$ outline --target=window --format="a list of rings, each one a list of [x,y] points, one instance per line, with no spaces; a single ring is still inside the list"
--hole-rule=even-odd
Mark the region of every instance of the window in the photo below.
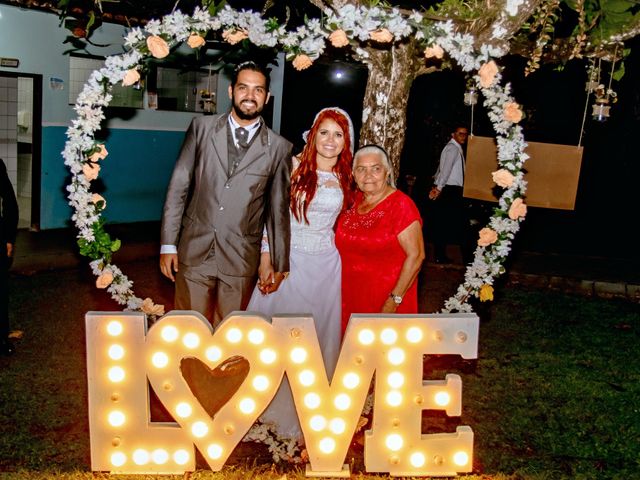
[[[70,59],[69,104],[75,104],[78,96],[84,87],[92,72],[101,68],[104,66],[104,58],[94,56],[71,54]],[[143,89],[141,85],[130,87],[123,87],[121,84],[113,85],[111,92],[113,98],[109,105],[111,107],[143,108]]]

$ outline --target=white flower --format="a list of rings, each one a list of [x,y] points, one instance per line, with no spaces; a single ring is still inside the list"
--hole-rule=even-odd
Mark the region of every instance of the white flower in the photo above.
[[[418,11],[411,11],[413,12],[409,15],[408,19],[413,22],[418,23],[418,24],[422,22],[423,18],[422,14]]]
[[[502,39],[507,34],[507,30],[501,25],[499,24],[495,24],[492,30],[492,34],[491,38],[496,39]]]
[[[152,35],[159,35],[161,32],[161,24],[159,20],[155,19],[153,19],[148,22],[145,27],[146,32],[147,32]]]
[[[145,40],[146,36],[144,32],[139,27],[135,27],[129,31],[129,33],[125,36],[124,43],[126,47],[131,48],[135,48],[136,44],[137,44]]]
[[[525,0],[507,0],[506,4],[505,9],[510,16],[516,16],[519,6],[523,4]]]

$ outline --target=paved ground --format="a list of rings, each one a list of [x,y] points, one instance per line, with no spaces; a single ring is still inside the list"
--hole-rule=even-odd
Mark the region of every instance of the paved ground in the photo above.
[[[562,254],[543,253],[519,250],[516,245],[506,265],[507,272],[497,283],[498,290],[503,285],[515,286],[522,285],[538,288],[547,288],[586,295],[626,298],[640,303],[640,259],[622,259]],[[88,269],[86,260],[77,253],[78,249],[75,243],[75,232],[71,228],[38,232],[20,231],[17,242],[17,252],[12,271],[14,275],[31,275],[50,270],[75,268]],[[431,262],[431,246],[427,244],[427,258],[420,276],[420,312],[436,312],[446,299],[454,293],[456,286],[463,280],[464,272],[456,247],[452,247],[448,253],[455,263],[448,265],[438,265]],[[107,229],[113,237],[121,239],[124,246],[114,256],[114,261],[130,276],[127,264],[146,259],[153,263],[158,255],[159,225],[155,222],[113,225]],[[171,284],[165,285],[157,269],[151,268],[145,275],[158,276],[156,288],[171,288]],[[141,293],[136,289],[137,295],[142,297],[154,295]]]

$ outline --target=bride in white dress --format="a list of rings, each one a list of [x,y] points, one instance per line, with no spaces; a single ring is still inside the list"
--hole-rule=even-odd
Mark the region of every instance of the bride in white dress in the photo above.
[[[281,313],[312,313],[327,373],[331,379],[339,356],[341,336],[341,263],[334,239],[334,224],[339,214],[350,202],[352,195],[352,161],[354,137],[352,122],[347,113],[337,107],[322,109],[316,116],[312,128],[303,135],[306,143],[302,153],[293,158],[293,169],[291,183],[291,206],[290,210],[291,234],[290,272],[287,278],[272,272],[267,241],[263,240],[260,270],[260,277],[265,279],[256,286],[247,309],[269,316]],[[286,439],[292,443],[302,443],[302,434],[295,411],[290,388],[285,376],[282,384],[274,399],[260,419],[262,423],[269,426],[282,441]]]

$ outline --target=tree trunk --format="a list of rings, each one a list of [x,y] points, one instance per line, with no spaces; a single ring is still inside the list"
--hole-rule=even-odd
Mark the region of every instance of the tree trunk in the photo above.
[[[388,153],[397,178],[399,170],[401,152],[404,145],[407,119],[406,114],[409,95],[412,83],[419,71],[422,63],[421,57],[418,53],[415,41],[411,40],[402,44],[397,44],[388,49],[366,48],[369,56],[365,61],[369,71],[369,75],[363,103],[363,121],[360,136],[360,145],[375,144],[382,146]]]

